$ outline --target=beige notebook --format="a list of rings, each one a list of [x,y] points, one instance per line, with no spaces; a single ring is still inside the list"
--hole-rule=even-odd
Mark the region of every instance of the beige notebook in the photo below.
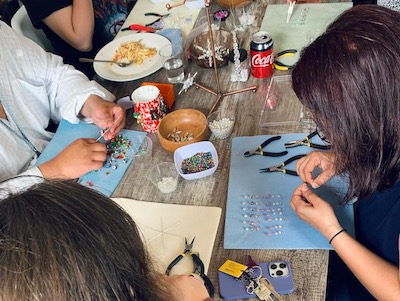
[[[206,273],[207,272],[212,254],[213,247],[217,232],[222,210],[216,207],[168,204],[151,202],[140,201],[124,198],[112,198],[117,203],[129,213],[137,224],[143,236],[143,240],[147,243],[148,248],[155,261],[160,272],[164,273],[167,267],[178,255],[182,253],[185,247],[185,237],[190,241],[195,237],[193,247],[193,251],[197,253],[204,263]],[[186,256],[172,269],[171,274],[190,274],[193,270],[193,264],[191,256]]]

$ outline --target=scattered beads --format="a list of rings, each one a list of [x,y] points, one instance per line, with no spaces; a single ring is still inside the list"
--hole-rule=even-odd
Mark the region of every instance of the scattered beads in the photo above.
[[[215,120],[211,122],[209,122],[209,127],[212,132],[216,138],[221,139],[226,139],[231,133],[233,129],[234,122],[235,121],[231,119],[226,117],[223,117],[223,118],[219,120]]]
[[[177,187],[178,183],[178,179],[173,177],[163,177],[157,184],[157,186],[161,192],[165,193],[169,193],[174,191]]]
[[[182,163],[181,169],[183,174],[189,174],[204,171],[211,168],[215,166],[213,158],[211,152],[199,152],[193,156],[183,160]]]

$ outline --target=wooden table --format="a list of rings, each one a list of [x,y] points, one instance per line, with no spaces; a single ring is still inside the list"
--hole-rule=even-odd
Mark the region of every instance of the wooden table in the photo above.
[[[257,79],[251,76],[246,83],[231,83],[229,68],[224,67],[218,70],[223,93],[254,85],[258,86],[256,93],[249,91],[224,97],[217,109],[236,112],[236,123],[231,137],[224,140],[210,139],[217,149],[220,162],[217,170],[214,175],[200,180],[190,181],[180,180],[177,190],[170,194],[161,194],[146,177],[149,166],[165,161],[173,162],[173,154],[166,151],[161,147],[156,134],[148,134],[153,142],[153,158],[150,165],[140,167],[132,163],[112,197],[125,197],[140,200],[168,203],[222,207],[223,211],[217,235],[209,268],[208,275],[215,286],[216,292],[215,300],[220,300],[218,296],[218,289],[217,270],[228,258],[242,263],[247,263],[247,255],[251,255],[254,260],[261,262],[282,259],[291,263],[295,287],[295,291],[291,294],[284,296],[284,300],[301,301],[321,301],[325,300],[327,280],[328,250],[226,250],[223,246],[223,234],[230,162],[231,138],[237,136],[246,136],[261,135],[291,132],[298,130],[288,127],[260,127],[258,122],[270,79]],[[180,84],[174,86],[177,97],[173,109],[195,108],[207,114],[214,104],[216,97],[201,89],[197,89],[193,86],[186,92],[178,96],[177,92],[182,88]],[[167,82],[166,73],[162,69],[154,74],[139,80],[122,83],[110,82],[97,77],[95,79],[112,92],[119,98],[128,95],[144,81],[149,82]],[[197,71],[196,81],[212,90],[216,89],[213,69],[202,69],[191,62],[186,70],[192,74]],[[261,24],[268,0],[258,0],[259,10],[255,23],[250,27],[250,31],[240,43],[248,49],[252,32],[256,32]],[[132,110],[129,110],[126,128],[137,130],[142,130],[132,115]],[[275,75],[287,73],[275,71]],[[215,10],[217,6],[212,6],[211,11]],[[283,1],[268,1],[278,3]]]

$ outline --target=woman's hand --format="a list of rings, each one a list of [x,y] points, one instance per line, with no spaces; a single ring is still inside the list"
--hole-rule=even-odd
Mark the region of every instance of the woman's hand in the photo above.
[[[87,100],[81,110],[81,114],[87,117],[92,119],[94,123],[102,129],[111,128],[104,136],[104,140],[111,140],[125,125],[126,113],[125,109],[121,106],[113,102],[106,101],[96,95],[91,95]]]
[[[171,283],[175,288],[179,297],[181,297],[181,301],[202,301],[206,299],[209,295],[207,290],[202,281],[191,276],[180,275],[167,276],[167,281]]]
[[[100,169],[103,165],[103,163],[106,159],[106,146],[92,138],[88,139],[81,138],[76,140],[69,145],[54,158],[38,166],[42,174],[46,178],[69,179],[77,178],[91,171]]]
[[[301,219],[309,224],[319,231],[323,235],[329,240],[339,231],[342,229],[331,205],[319,197],[311,191],[307,184],[303,184],[294,191],[291,199],[290,206]]]
[[[318,188],[324,184],[335,175],[334,160],[334,154],[331,152],[327,152],[313,151],[306,156],[298,160],[296,167],[297,172],[301,179],[305,182],[311,185],[314,189]],[[322,173],[314,179],[312,173],[316,167],[322,168]]]

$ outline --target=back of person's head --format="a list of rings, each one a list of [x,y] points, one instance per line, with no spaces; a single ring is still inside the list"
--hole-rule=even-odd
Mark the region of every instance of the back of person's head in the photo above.
[[[127,213],[111,200],[90,189],[71,182],[56,181],[40,183],[21,193],[11,194],[0,202],[0,301],[31,301],[35,300],[50,301],[97,301],[170,300],[167,290],[159,281],[146,252],[136,225]]]
[[[311,113],[317,125],[331,143],[336,156],[336,164],[337,172],[346,171],[350,177],[350,186],[349,195],[367,195],[376,189],[382,190],[393,185],[399,178],[400,172],[398,160],[400,156],[400,50],[400,13],[377,5],[360,5],[352,8],[345,12],[329,26],[327,30],[304,50],[292,73],[293,87],[300,100]]]

